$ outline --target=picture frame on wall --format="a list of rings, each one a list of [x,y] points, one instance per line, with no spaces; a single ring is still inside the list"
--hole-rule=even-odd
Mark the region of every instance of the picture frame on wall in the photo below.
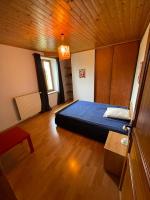
[[[86,70],[84,69],[79,69],[79,78],[86,78]]]

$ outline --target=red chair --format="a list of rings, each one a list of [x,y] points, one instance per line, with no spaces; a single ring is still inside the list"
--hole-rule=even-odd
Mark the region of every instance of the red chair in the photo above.
[[[14,127],[16,128],[13,128],[3,132],[4,133],[0,133],[0,155],[1,155],[12,148],[16,145],[23,142],[26,138],[27,140],[28,144],[30,148],[30,152],[32,153],[34,152],[34,148],[30,137],[29,133],[28,133],[20,128],[18,127]]]

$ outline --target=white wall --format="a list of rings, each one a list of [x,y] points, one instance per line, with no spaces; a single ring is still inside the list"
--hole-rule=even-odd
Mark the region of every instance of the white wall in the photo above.
[[[131,101],[133,108],[133,112],[135,107],[137,95],[139,86],[138,78],[141,70],[141,65],[142,67],[141,63],[144,59],[145,56],[146,46],[147,41],[149,32],[150,30],[150,23],[149,26],[148,26],[144,35],[141,41],[139,51],[136,70],[134,81],[133,88],[132,92]]]
[[[82,52],[72,54],[71,57],[72,73],[73,89],[73,93],[74,99],[76,99],[88,101],[94,101],[94,80],[95,62],[95,50],[90,50]],[[86,78],[79,78],[79,69],[85,69],[86,71]]]
[[[4,45],[0,45],[0,99],[0,131],[10,127],[19,122],[17,116],[14,104],[13,103],[13,99],[16,95],[17,96],[33,92],[38,90],[37,80],[36,75],[35,66],[33,56],[34,51]],[[52,106],[56,105],[57,101],[57,93],[53,94],[52,93],[52,97],[53,98],[49,97],[50,101],[50,105]]]

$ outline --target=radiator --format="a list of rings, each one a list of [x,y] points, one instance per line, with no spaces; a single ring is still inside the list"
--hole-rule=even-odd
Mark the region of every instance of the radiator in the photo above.
[[[34,92],[36,93],[25,94],[27,95],[19,96],[14,98],[18,109],[21,120],[24,120],[31,117],[35,115],[41,111],[41,104],[40,93],[38,92]]]

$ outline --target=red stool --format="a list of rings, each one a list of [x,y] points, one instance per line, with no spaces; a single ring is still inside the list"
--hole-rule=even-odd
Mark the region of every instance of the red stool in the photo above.
[[[23,140],[27,139],[29,147],[30,147],[30,152],[33,153],[34,151],[33,145],[29,134],[25,131],[18,127],[14,127],[16,128],[13,128],[3,132],[4,133],[0,133],[0,155],[4,153],[12,148],[16,145],[22,142],[23,142]]]

